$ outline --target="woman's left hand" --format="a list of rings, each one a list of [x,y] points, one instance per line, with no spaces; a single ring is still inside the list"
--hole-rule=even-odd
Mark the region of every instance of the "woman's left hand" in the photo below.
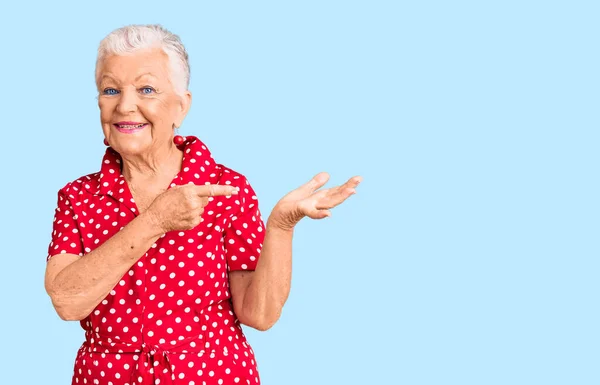
[[[321,187],[329,180],[329,175],[324,172],[318,174],[305,184],[285,195],[274,207],[268,221],[268,226],[275,226],[280,229],[285,230],[292,230],[297,223],[304,217],[307,216],[313,219],[322,219],[331,216],[330,209],[344,202],[347,198],[356,193],[356,188],[362,180],[361,176],[356,176],[351,178],[345,183],[339,186],[334,187],[317,191]]]

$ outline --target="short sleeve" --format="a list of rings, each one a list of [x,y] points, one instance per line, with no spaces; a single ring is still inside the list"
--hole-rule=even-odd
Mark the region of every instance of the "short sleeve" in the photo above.
[[[240,197],[240,208],[237,214],[233,216],[229,226],[225,231],[224,236],[226,257],[229,271],[244,270],[255,270],[262,249],[265,233],[265,228],[258,204],[258,200],[254,191],[246,179],[245,185],[240,188],[239,199]]]
[[[47,262],[53,255],[67,253],[83,256],[83,251],[82,242],[76,220],[76,216],[67,195],[61,190],[58,194],[58,199],[53,225],[52,239],[48,249]]]

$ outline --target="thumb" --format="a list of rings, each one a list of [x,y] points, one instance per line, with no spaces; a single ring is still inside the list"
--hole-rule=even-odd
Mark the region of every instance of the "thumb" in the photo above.
[[[308,195],[313,193],[316,190],[323,186],[328,181],[330,177],[327,172],[320,172],[314,176],[311,180],[306,183],[298,188],[301,192]]]

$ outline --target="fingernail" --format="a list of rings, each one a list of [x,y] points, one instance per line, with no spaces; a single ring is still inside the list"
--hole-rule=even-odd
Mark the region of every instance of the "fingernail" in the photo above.
[[[240,192],[236,189],[233,189],[232,191],[232,195],[236,195]]]

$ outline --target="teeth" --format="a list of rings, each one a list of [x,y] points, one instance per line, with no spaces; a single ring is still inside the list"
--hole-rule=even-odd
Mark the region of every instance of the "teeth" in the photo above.
[[[137,125],[118,125],[120,128],[129,129],[141,128],[144,124],[141,124]]]

